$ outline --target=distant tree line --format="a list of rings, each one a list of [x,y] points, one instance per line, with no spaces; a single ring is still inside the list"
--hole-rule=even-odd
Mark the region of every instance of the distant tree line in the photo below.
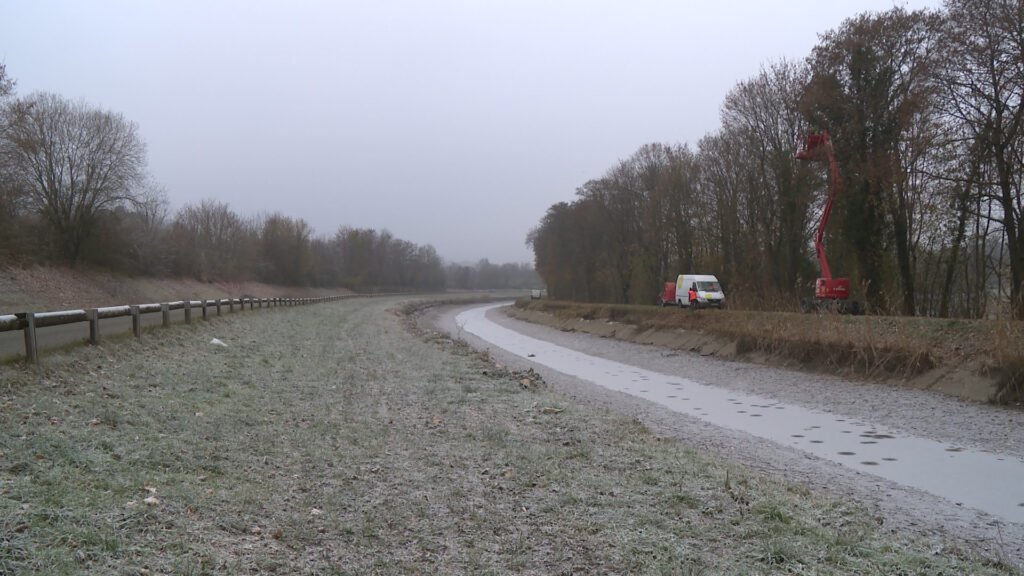
[[[850,278],[857,296],[873,311],[911,315],[1024,318],[1024,98],[1024,3],[1019,0],[946,0],[942,11],[908,11],[900,8],[855,16],[822,36],[808,59],[767,64],[758,75],[735,85],[722,104],[720,129],[691,146],[650,144],[578,189],[575,201],[553,205],[529,236],[539,272],[553,296],[578,300],[650,303],[662,282],[682,272],[712,272],[724,280],[736,302],[749,307],[788,308],[810,293],[818,272],[811,241],[828,189],[822,164],[794,160],[797,143],[809,132],[822,129],[830,131],[844,184],[827,231],[826,245],[833,274]]]
[[[0,63],[0,264],[29,263],[96,266],[129,274],[190,277],[213,281],[258,280],[275,284],[350,288],[358,290],[441,290],[449,283],[464,288],[508,288],[513,274],[495,273],[485,260],[476,266],[449,268],[457,277],[447,281],[445,264],[433,248],[395,238],[388,231],[342,227],[331,237],[318,236],[306,221],[276,213],[243,218],[224,203],[211,200],[187,205],[171,215],[164,190],[146,172],[146,148],[136,124],[118,113],[43,92],[16,99],[12,80]]]
[[[493,289],[523,289],[542,288],[542,283],[533,265],[522,263],[514,263],[494,264],[483,258],[474,265],[448,264],[446,268],[447,287],[451,289],[466,290]]]

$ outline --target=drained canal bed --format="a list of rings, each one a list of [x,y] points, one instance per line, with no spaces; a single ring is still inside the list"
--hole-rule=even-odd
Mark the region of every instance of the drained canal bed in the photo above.
[[[974,449],[913,436],[860,419],[814,410],[764,397],[727,390],[670,374],[661,373],[585,354],[515,332],[494,323],[486,317],[487,311],[502,305],[493,305],[475,308],[459,314],[456,321],[462,329],[509,352],[558,371],[610,389],[642,398],[715,425],[743,432],[803,451],[853,469],[874,475],[945,498],[960,505],[980,510],[1011,522],[1024,523],[1024,462],[1018,457]]]

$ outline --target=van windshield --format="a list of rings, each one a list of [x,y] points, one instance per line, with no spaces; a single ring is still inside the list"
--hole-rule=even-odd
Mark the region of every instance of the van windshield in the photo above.
[[[702,291],[711,292],[720,292],[721,288],[718,282],[708,281],[697,281],[697,286],[698,290]]]

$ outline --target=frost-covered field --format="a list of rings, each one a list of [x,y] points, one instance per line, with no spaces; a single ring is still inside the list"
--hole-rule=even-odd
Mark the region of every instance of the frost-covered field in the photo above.
[[[852,502],[820,495],[748,472],[711,453],[697,453],[680,442],[658,437],[634,420],[553,394],[526,374],[505,372],[469,349],[438,335],[410,332],[394,309],[398,299],[349,301],[216,319],[212,322],[148,332],[140,343],[128,340],[46,356],[40,373],[9,365],[0,368],[0,573],[149,573],[496,574],[623,573],[1006,574],[1012,570],[947,548],[937,555],[928,544],[886,531]],[[227,347],[208,344],[215,337]]]

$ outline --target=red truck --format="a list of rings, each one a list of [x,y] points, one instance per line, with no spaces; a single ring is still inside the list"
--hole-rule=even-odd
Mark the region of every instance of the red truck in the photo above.
[[[676,282],[665,282],[662,293],[658,296],[658,304],[663,307],[669,305],[676,305]]]

